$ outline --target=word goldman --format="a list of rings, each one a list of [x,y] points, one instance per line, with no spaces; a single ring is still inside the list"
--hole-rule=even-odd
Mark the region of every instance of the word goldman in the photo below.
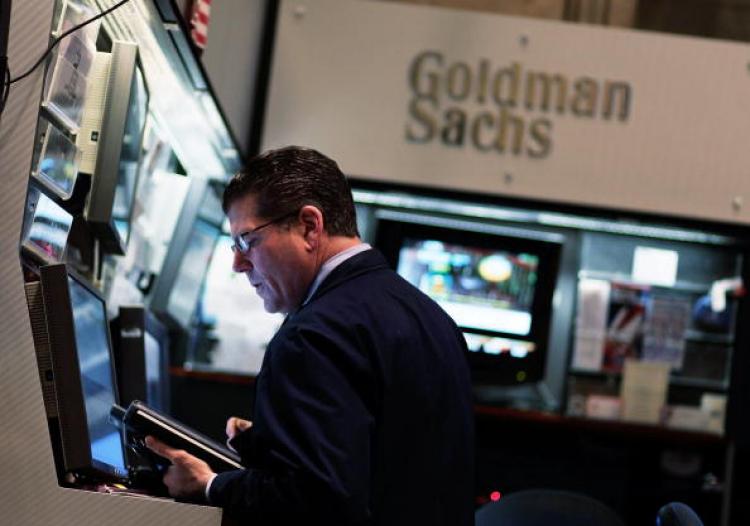
[[[481,59],[475,68],[465,62],[457,61],[446,65],[443,53],[429,50],[416,55],[409,68],[409,82],[412,95],[408,110],[410,119],[406,126],[406,139],[414,143],[428,143],[438,140],[447,146],[460,147],[469,144],[480,151],[526,155],[532,158],[546,158],[552,149],[553,122],[548,116],[569,114],[577,118],[628,121],[632,96],[629,83],[582,77],[571,80],[561,74],[525,70],[520,62],[512,62],[508,66],[495,69],[488,59]]]

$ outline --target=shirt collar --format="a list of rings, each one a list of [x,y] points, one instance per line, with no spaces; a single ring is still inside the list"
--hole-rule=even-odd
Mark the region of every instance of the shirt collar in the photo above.
[[[314,280],[302,305],[307,304],[326,277],[337,267],[345,261],[358,254],[372,248],[368,243],[360,243],[336,254],[324,262]]]

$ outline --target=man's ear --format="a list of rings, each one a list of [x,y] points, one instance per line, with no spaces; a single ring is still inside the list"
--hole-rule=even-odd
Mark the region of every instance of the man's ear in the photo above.
[[[300,209],[299,216],[300,225],[303,230],[303,236],[307,244],[309,249],[314,249],[318,248],[321,239],[325,231],[324,218],[321,210],[315,206],[311,205],[305,205]]]

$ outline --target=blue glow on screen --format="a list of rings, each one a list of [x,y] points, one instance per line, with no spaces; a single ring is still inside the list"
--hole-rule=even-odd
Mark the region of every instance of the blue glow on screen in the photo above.
[[[109,434],[97,439],[93,440],[91,444],[92,456],[95,459],[108,465],[114,466],[124,470],[121,438],[119,432],[114,431]]]
[[[120,433],[109,421],[109,412],[116,400],[112,374],[112,366],[105,306],[102,301],[69,276],[69,287],[74,316],[74,321],[80,371],[83,390],[92,457],[95,460],[125,472],[125,464]]]

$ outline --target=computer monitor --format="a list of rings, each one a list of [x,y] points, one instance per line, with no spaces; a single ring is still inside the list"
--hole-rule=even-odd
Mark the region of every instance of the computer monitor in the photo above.
[[[114,41],[111,53],[97,52],[92,72],[95,79],[85,106],[83,121],[77,143],[82,152],[80,171],[91,175],[91,186],[84,210],[84,217],[101,240],[105,250],[112,253],[124,254],[130,232],[131,219],[141,162],[141,149],[149,103],[149,92],[140,64],[137,44]]]
[[[176,277],[169,295],[166,311],[184,329],[189,327],[201,293],[201,288],[215,248],[221,233],[220,227],[198,218],[193,227],[193,233],[182,260],[176,270]]]
[[[557,235],[491,225],[410,214],[380,214],[376,232],[376,244],[399,274],[433,299],[451,316],[464,333],[469,352],[467,357],[476,383],[502,385],[536,382],[544,378],[553,293],[555,288],[561,244]]]
[[[169,341],[168,330],[149,310],[142,306],[120,306],[118,316],[111,322],[111,327],[119,393],[123,407],[127,407],[133,400],[139,400],[164,413],[169,413],[170,387],[168,370],[169,364]]]
[[[222,231],[223,214],[220,197],[223,191],[224,183],[220,181],[194,179],[191,183],[185,203],[182,208],[175,231],[151,297],[150,308],[173,329],[183,332],[189,330],[198,304],[206,274]]]
[[[63,261],[69,235],[73,221],[73,216],[57,204],[31,182],[28,190],[21,243],[24,254],[30,256],[35,260],[44,264],[58,263]]]
[[[80,482],[97,482],[111,480],[125,480],[128,475],[121,432],[108,420],[112,404],[119,402],[114,376],[114,369],[105,302],[96,290],[84,280],[70,272],[64,263],[40,267],[41,288],[54,383],[55,398],[64,467],[65,479]]]
[[[71,208],[76,208],[75,202],[69,205],[65,202],[73,198],[76,193],[81,191],[78,175],[80,156],[80,152],[75,142],[71,139],[52,122],[40,116],[37,128],[36,143],[32,165],[32,178],[58,200],[64,203]]]

